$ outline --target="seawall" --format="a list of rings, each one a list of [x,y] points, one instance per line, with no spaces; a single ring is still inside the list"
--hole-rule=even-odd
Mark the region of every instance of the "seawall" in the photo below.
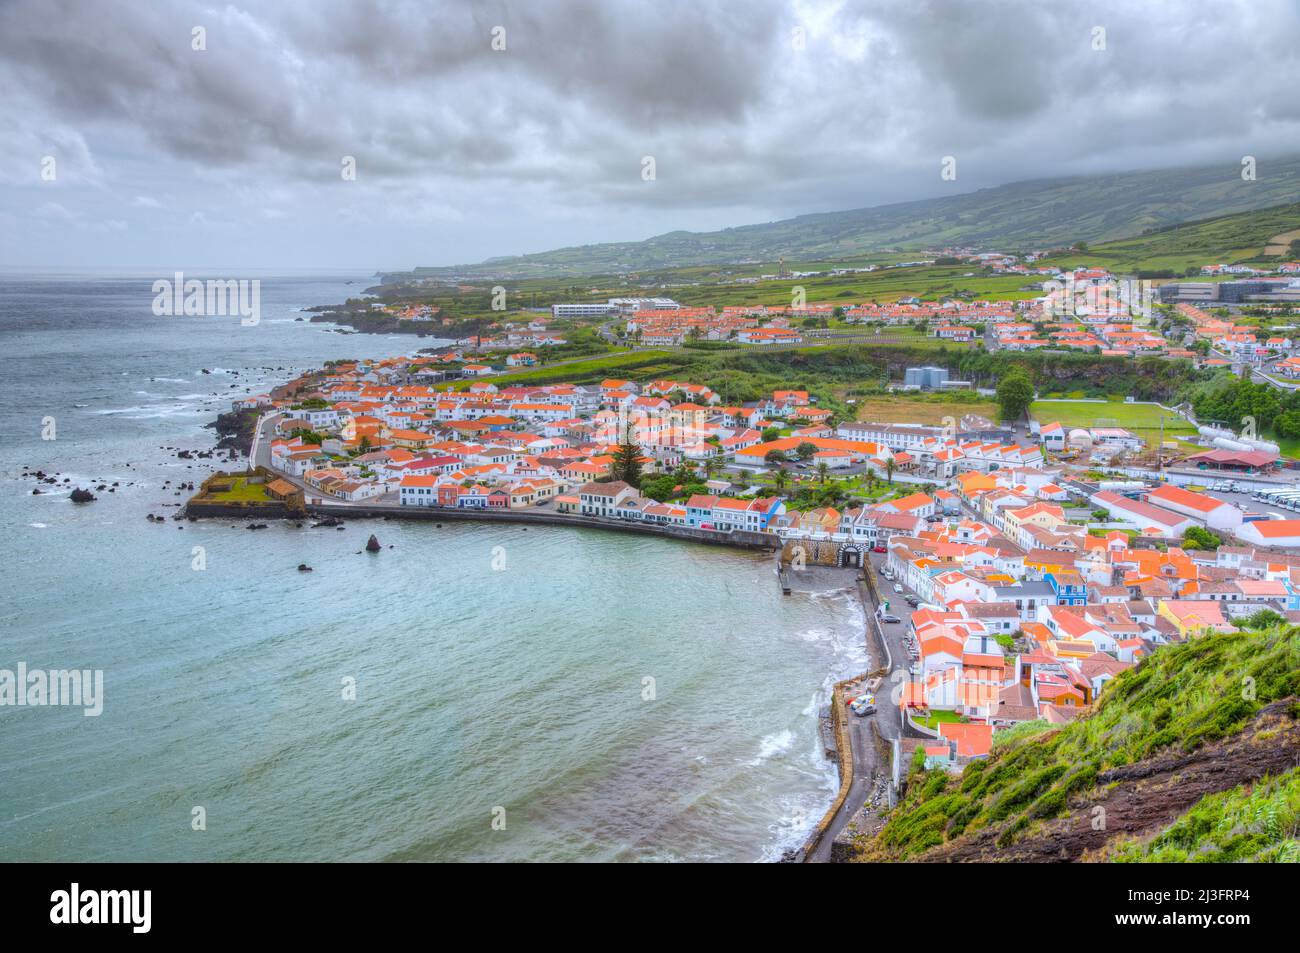
[[[689,527],[646,523],[531,510],[498,510],[450,508],[431,506],[409,506],[311,503],[306,506],[308,514],[315,517],[326,516],[348,519],[367,518],[407,519],[439,522],[454,520],[576,527],[658,536],[686,541],[762,551],[774,551],[781,547],[781,539],[777,535],[742,531],[722,532]]]

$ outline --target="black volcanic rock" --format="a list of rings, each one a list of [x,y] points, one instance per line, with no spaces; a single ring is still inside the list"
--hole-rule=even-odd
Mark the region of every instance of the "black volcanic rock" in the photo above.
[[[70,496],[73,503],[84,503],[93,501],[97,498],[88,490],[78,487],[73,490]]]
[[[366,545],[366,549],[368,552],[375,553],[381,551],[382,548],[376,536],[372,534],[369,539]]]

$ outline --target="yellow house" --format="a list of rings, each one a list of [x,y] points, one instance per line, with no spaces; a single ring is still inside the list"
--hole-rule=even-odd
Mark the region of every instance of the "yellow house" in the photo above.
[[[411,450],[421,450],[427,448],[435,439],[429,434],[419,431],[400,429],[390,429],[386,435],[396,446]]]
[[[1164,618],[1176,627],[1180,635],[1185,639],[1217,632],[1232,632],[1237,630],[1224,617],[1220,602],[1207,600],[1182,600],[1160,599],[1157,614]]]
[[[1034,526],[1053,531],[1059,526],[1068,524],[1061,507],[1055,504],[1040,502],[1036,502],[1028,506],[1007,510],[1004,514],[1006,529],[1005,534],[1024,548],[1028,548],[1029,539],[1023,531],[1023,527]]]
[[[1074,554],[1050,550],[1036,549],[1027,553],[1024,560],[1024,564],[1027,570],[1035,571],[1040,574],[1074,571]]]

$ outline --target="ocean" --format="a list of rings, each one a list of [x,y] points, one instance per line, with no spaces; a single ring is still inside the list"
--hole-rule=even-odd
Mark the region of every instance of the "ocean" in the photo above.
[[[251,328],[232,318],[153,316],[151,278],[0,274],[0,345],[8,378],[0,395],[0,518],[7,597],[0,606],[0,668],[103,670],[103,714],[87,718],[78,707],[0,707],[0,859],[82,861],[765,861],[798,844],[829,805],[838,783],[817,736],[817,713],[834,681],[866,668],[861,607],[848,593],[781,596],[768,557],[662,539],[566,528],[351,520],[343,530],[277,523],[255,532],[234,521],[162,522],[188,496],[174,485],[203,479],[219,462],[176,458],[175,449],[208,450],[215,438],[204,426],[237,395],[259,391],[329,359],[410,353],[431,342],[410,337],[349,334],[297,320],[303,307],[340,301],[368,286],[367,275],[262,276],[262,321]],[[105,486],[93,503],[74,505],[67,496],[74,486]],[[60,475],[39,496],[23,467]],[[362,551],[372,531],[385,548],[377,555]]]

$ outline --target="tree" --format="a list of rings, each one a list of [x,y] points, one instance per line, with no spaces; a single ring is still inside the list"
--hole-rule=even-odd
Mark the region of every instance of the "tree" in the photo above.
[[[646,480],[641,486],[640,490],[643,496],[661,502],[665,502],[673,496],[673,492],[677,484],[671,475],[663,475]]]
[[[635,488],[640,486],[642,472],[641,451],[637,444],[625,441],[618,446],[614,453],[614,458],[611,468],[611,475],[614,480],[620,480]]]
[[[1197,526],[1192,526],[1187,529],[1183,537],[1183,549],[1214,550],[1221,546],[1222,541],[1220,537],[1204,528]]]
[[[806,461],[812,458],[817,453],[817,446],[809,442],[805,441],[800,443],[795,449],[796,456],[802,461]]]
[[[892,456],[885,461],[885,468],[888,480],[888,481],[892,486],[893,477],[896,467],[896,462]]]
[[[765,442],[770,442],[780,438],[780,427],[772,426],[763,429],[762,434],[762,440]]]
[[[817,463],[816,468],[820,483],[824,485],[827,481],[829,473],[829,465],[824,461]]]
[[[789,474],[783,469],[777,469],[773,475],[773,482],[775,489],[779,492],[784,491],[789,483]]]
[[[1034,395],[1034,387],[1024,369],[1016,367],[1001,377],[997,386],[996,393],[1003,420],[1015,421],[1023,417],[1032,402]]]
[[[773,465],[779,465],[786,462],[786,455],[784,451],[773,449],[766,453],[764,458],[767,463]]]
[[[1265,629],[1278,625],[1286,624],[1286,618],[1272,609],[1264,608],[1240,622],[1246,628],[1257,630]]]

